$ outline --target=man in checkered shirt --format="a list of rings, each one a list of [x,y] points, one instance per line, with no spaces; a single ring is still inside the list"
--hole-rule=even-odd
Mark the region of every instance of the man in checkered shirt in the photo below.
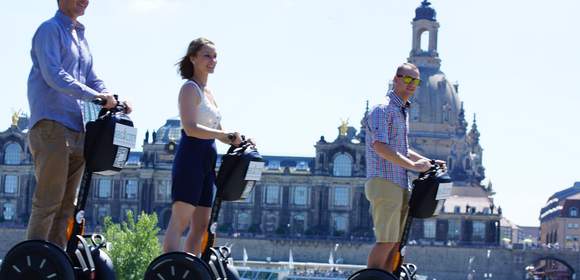
[[[367,181],[365,185],[365,194],[370,203],[374,226],[376,242],[369,255],[367,264],[368,268],[376,268],[392,272],[408,209],[409,191],[410,186],[407,171],[423,172],[432,167],[429,159],[410,149],[408,143],[408,112],[410,105],[409,99],[421,83],[419,70],[414,64],[406,63],[397,68],[396,74],[393,80],[393,90],[389,91],[387,104],[378,105],[373,108],[367,117],[366,150],[366,159]],[[443,160],[438,162],[444,164]]]

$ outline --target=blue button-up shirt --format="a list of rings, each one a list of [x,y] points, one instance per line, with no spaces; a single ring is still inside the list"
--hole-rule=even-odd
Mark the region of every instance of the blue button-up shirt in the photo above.
[[[73,20],[58,10],[54,17],[41,24],[33,37],[31,54],[33,65],[28,80],[28,97],[31,115],[29,124],[30,128],[39,121],[45,119],[56,121],[75,131],[83,131],[83,101],[89,101],[95,98],[96,93],[107,92],[104,83],[96,75],[93,69],[92,57],[84,33],[85,28],[82,24],[73,22]],[[76,30],[78,41],[73,35],[72,30]]]
[[[384,178],[406,189],[410,188],[408,177],[407,170],[399,165],[392,163],[381,157],[375,150],[372,145],[376,141],[384,143],[393,151],[408,157],[408,108],[410,104],[405,102],[391,90],[388,95],[388,100],[387,105],[379,105],[373,108],[369,114],[367,120],[367,131],[365,140],[366,144],[366,169],[368,178],[377,177]]]

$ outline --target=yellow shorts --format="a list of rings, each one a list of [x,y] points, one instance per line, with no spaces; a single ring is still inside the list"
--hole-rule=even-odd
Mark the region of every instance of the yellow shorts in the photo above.
[[[371,210],[374,226],[374,231],[377,243],[387,243],[400,242],[402,235],[408,209],[409,191],[401,187],[394,183],[383,178],[373,177],[368,180],[365,184],[365,194],[370,203]]]

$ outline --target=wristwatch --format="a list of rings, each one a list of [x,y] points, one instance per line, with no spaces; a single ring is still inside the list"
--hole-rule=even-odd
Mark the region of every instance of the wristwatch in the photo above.
[[[228,133],[227,135],[227,139],[229,140],[232,145],[235,139],[235,134],[233,133]]]

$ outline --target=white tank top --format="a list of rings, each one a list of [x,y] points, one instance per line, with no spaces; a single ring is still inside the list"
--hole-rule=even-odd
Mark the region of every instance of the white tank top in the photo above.
[[[196,119],[197,119],[197,123],[207,127],[215,129],[219,126],[221,119],[221,115],[217,107],[206,97],[204,91],[195,81],[189,80],[184,83],[186,84],[190,84],[194,85],[195,90],[198,94],[200,98],[200,102],[196,110],[197,114]]]

